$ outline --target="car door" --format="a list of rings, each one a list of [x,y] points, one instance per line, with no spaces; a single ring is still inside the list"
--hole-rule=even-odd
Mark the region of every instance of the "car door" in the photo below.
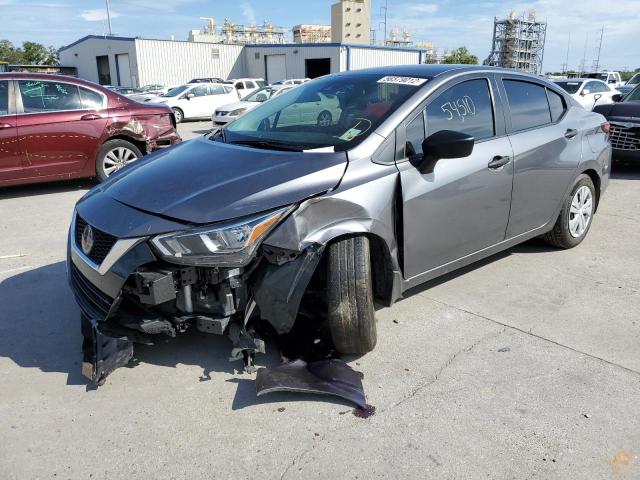
[[[217,108],[237,101],[235,91],[231,87],[227,87],[220,85],[210,85],[208,88],[207,103],[208,101],[208,116],[211,116]]]
[[[24,153],[25,172],[27,177],[73,174],[87,168],[88,163],[95,164],[96,158],[107,123],[107,99],[102,93],[70,83],[54,80],[25,80],[16,80],[17,88],[17,130],[19,142]]]
[[[576,108],[569,108],[563,96],[542,84],[526,79],[516,77],[504,76],[501,83],[507,116],[507,127],[514,152],[514,179],[510,218],[507,233],[508,238],[529,232],[541,227],[552,221],[571,181],[582,156],[580,126],[584,113]]]
[[[0,184],[22,178],[26,175],[23,169],[23,158],[18,141],[14,98],[13,93],[13,82],[9,80],[0,80]]]
[[[198,84],[182,94],[177,101],[177,107],[181,109],[184,113],[184,118],[199,118],[208,116],[207,111],[208,111],[206,98],[207,92],[207,85]]]
[[[504,129],[504,120],[499,105],[495,100],[496,85],[491,75],[467,77],[441,88],[429,97],[425,104],[412,113],[397,131],[397,142],[403,206],[402,218],[403,230],[402,234],[404,273],[408,280],[502,241],[507,227],[512,189],[512,150]],[[474,151],[466,158],[439,159],[431,173],[421,173],[414,165],[422,153],[422,142],[425,137],[442,130],[451,130],[471,134],[475,139]]]

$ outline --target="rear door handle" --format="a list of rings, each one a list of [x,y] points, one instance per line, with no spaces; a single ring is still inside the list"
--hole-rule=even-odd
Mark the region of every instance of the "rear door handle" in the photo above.
[[[499,169],[503,167],[508,164],[511,160],[511,156],[495,156],[488,164],[488,168],[493,169]]]
[[[570,139],[574,138],[578,133],[579,132],[575,129],[567,129],[564,135],[565,138]]]
[[[81,117],[81,120],[94,120],[102,118],[102,116],[98,114],[86,114]]]
[[[7,129],[15,127],[12,124],[4,123],[0,123],[0,129]]]

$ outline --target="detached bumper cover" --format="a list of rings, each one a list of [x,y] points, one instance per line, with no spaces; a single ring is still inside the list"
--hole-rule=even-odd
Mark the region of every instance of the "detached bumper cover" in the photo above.
[[[120,367],[127,365],[133,357],[133,343],[125,337],[115,336],[106,330],[106,324],[100,323],[94,319],[88,318],[84,313],[81,317],[81,326],[83,338],[83,351],[82,374],[98,385],[103,384],[106,378],[111,372]]]

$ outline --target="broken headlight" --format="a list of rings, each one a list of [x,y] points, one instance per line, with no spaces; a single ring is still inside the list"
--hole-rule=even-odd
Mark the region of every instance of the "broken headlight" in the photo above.
[[[296,207],[287,207],[229,223],[222,223],[207,227],[157,236],[152,239],[152,244],[165,260],[175,263],[192,265],[213,266],[243,266],[249,263],[261,242],[274,227]]]

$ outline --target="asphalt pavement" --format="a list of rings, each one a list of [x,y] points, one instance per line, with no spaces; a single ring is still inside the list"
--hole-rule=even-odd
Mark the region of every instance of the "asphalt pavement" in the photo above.
[[[616,168],[586,241],[573,250],[556,250],[539,241],[531,241],[414,290],[395,306],[377,311],[379,344],[370,355],[348,358],[349,364],[363,373],[366,396],[377,412],[367,419],[357,418],[348,404],[324,397],[284,393],[255,397],[254,376],[237,372],[241,365],[227,362],[231,344],[225,339],[192,331],[167,344],[136,348],[138,365],[116,371],[99,390],[88,385],[80,374],[81,346],[78,311],[66,282],[65,263],[66,238],[73,205],[92,184],[89,180],[0,189],[0,479],[70,478],[75,479],[323,478],[552,479],[640,479],[640,167]],[[207,121],[179,125],[184,139],[200,134],[210,128]],[[268,344],[268,355],[258,357],[259,365],[277,365],[278,353]]]

